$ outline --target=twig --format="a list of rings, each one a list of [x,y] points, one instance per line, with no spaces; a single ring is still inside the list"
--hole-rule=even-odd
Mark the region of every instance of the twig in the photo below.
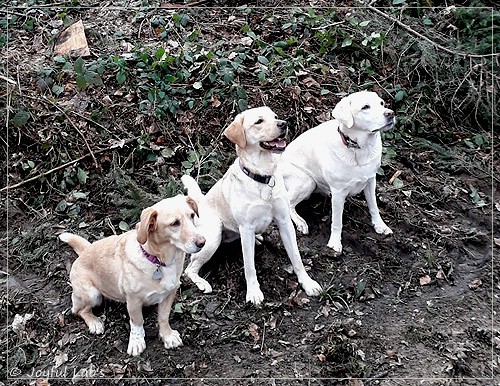
[[[197,6],[204,3],[208,1],[209,0],[198,0],[196,1],[191,1],[183,4],[171,3],[164,2],[160,3],[160,8],[167,8],[165,9],[174,8],[183,8]]]
[[[14,189],[22,186],[26,184],[65,168],[74,164],[86,158],[91,155],[91,153],[88,153],[84,155],[74,160],[73,160],[42,173],[20,182],[19,183],[1,188],[0,191],[1,192]],[[108,146],[102,149],[100,149],[92,153],[92,156],[95,154],[99,154],[114,148],[118,147],[118,145],[113,146]],[[127,140],[123,142],[123,145],[130,143],[137,139],[139,137],[135,137]]]
[[[454,51],[443,46],[435,42],[429,38],[421,34],[397,19],[374,7],[367,3],[366,7],[372,11],[393,22],[410,33],[426,41],[431,44],[437,48],[450,54],[473,58],[498,57],[500,56],[500,53],[494,53],[481,55],[477,54],[472,54],[458,51]]]

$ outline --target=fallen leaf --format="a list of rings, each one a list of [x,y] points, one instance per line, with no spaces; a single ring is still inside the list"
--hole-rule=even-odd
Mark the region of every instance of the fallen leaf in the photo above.
[[[468,285],[470,289],[474,290],[481,286],[482,285],[482,281],[480,279],[476,279],[469,283]]]
[[[61,353],[54,356],[56,357],[54,359],[55,363],[55,367],[57,368],[61,366],[63,364],[67,362],[69,358],[67,353]]]
[[[432,280],[429,275],[426,275],[420,278],[420,285],[422,286],[430,284]]]
[[[255,343],[258,341],[260,337],[258,331],[259,327],[256,324],[252,323],[251,323],[248,328],[248,330],[250,334],[253,338]]]
[[[436,279],[442,279],[440,280],[446,279],[446,277],[443,271],[441,270],[439,270],[436,274]]]
[[[68,54],[75,57],[82,57],[89,56],[90,53],[85,34],[85,32],[82,20],[79,20],[60,33],[56,40],[54,48],[55,52],[61,55],[66,55]]]
[[[326,360],[326,356],[323,354],[318,354],[317,356],[320,361],[323,362]]]

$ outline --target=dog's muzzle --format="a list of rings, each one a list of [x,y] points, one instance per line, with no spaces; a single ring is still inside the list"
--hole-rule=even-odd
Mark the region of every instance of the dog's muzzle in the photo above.
[[[387,117],[387,124],[378,129],[372,131],[373,133],[381,131],[382,132],[384,132],[390,130],[394,127],[396,118],[395,120],[394,112],[391,110],[389,110],[383,115]]]
[[[285,121],[278,121],[277,126],[280,131],[280,135],[276,138],[270,141],[264,141],[260,142],[260,146],[264,149],[270,151],[274,153],[282,153],[285,149],[287,144],[285,139],[288,133],[287,124]]]

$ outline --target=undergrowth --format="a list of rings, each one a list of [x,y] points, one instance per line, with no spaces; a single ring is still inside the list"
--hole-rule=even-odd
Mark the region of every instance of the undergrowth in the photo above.
[[[201,8],[170,10],[116,10],[118,16],[131,22],[114,30],[114,36],[101,36],[89,20],[83,20],[88,26],[88,41],[95,54],[85,58],[51,54],[36,62],[17,65],[23,76],[17,77],[2,64],[2,71],[10,79],[19,79],[22,93],[15,86],[8,89],[8,115],[1,113],[9,122],[8,143],[10,147],[10,184],[49,172],[29,184],[34,190],[20,194],[25,204],[36,209],[46,205],[61,214],[80,216],[81,203],[88,200],[90,190],[99,186],[103,176],[115,176],[120,170],[131,175],[130,184],[145,185],[142,192],[134,193],[134,186],[119,190],[123,200],[135,201],[139,208],[148,191],[158,197],[179,192],[182,188],[172,181],[185,172],[198,177],[203,190],[207,190],[222,174],[234,157],[233,146],[223,139],[221,132],[235,114],[250,107],[267,104],[292,124],[292,137],[327,118],[332,107],[342,95],[362,89],[378,91],[397,112],[398,128],[384,135],[384,165],[396,158],[402,141],[411,143],[419,149],[436,147],[447,149],[458,146],[470,151],[491,149],[489,130],[493,117],[493,90],[499,81],[496,72],[498,58],[489,56],[498,33],[490,29],[499,14],[486,8],[429,8],[404,2],[393,2],[385,12],[451,51],[472,53],[477,57],[450,54],[367,9],[294,7],[277,9],[246,6],[214,10]],[[80,6],[50,10],[40,8],[36,12],[20,8],[3,14],[0,19],[2,52],[7,55],[6,41],[11,40],[11,51],[20,37],[41,41],[47,55],[55,38],[53,28],[60,30],[86,14]],[[86,154],[90,156],[55,173],[49,170]],[[123,215],[127,222],[134,216]],[[111,25],[101,28],[111,31]]]

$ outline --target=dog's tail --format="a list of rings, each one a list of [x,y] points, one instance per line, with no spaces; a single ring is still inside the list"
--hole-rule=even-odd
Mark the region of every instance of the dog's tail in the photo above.
[[[191,176],[187,175],[182,175],[181,180],[184,186],[187,190],[188,196],[192,198],[198,203],[204,203],[205,199],[205,197],[202,192],[197,182]]]
[[[75,251],[78,255],[79,255],[92,244],[87,240],[82,237],[79,236],[71,233],[66,232],[59,235],[59,239],[64,242],[65,242],[71,246]]]

